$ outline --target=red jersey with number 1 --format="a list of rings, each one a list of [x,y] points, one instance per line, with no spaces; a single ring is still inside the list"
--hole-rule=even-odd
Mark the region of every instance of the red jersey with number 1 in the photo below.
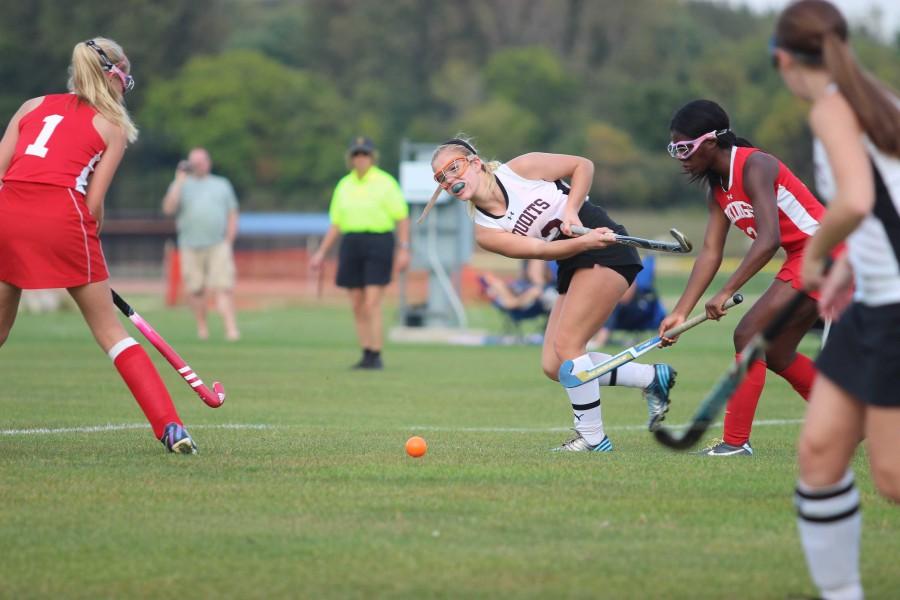
[[[789,253],[801,251],[805,243],[817,230],[825,209],[812,193],[782,162],[778,161],[779,169],[775,180],[774,189],[778,211],[781,246]],[[760,150],[750,147],[736,147],[732,147],[729,182],[727,190],[720,187],[714,187],[714,197],[731,223],[744,232],[749,238],[756,239],[757,233],[753,207],[743,185],[744,166],[749,156]]]
[[[46,95],[39,106],[22,117],[19,123],[19,135],[13,158],[3,178],[3,182],[14,181],[49,184],[72,189],[85,195],[89,176],[106,148],[106,144],[92,123],[97,111],[73,94]]]
[[[85,197],[89,175],[107,147],[92,123],[97,111],[71,94],[45,95],[39,105],[20,118],[14,155],[0,185],[0,280],[21,289],[72,288],[108,279],[108,272],[98,236],[98,223],[88,208]]]

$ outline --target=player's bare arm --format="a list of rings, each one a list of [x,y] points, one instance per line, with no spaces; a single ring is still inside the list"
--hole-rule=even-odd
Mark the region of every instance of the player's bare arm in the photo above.
[[[127,145],[127,134],[123,129],[98,114],[94,119],[94,126],[106,143],[107,147],[92,176],[88,187],[85,201],[89,210],[98,223],[98,230],[102,228],[105,196],[123,156]]]
[[[852,110],[846,100],[840,94],[830,94],[819,100],[814,106],[810,114],[810,125],[814,134],[823,143],[836,185],[836,192],[822,221],[819,229],[807,245],[804,259],[803,280],[810,289],[815,289],[822,284],[823,261],[830,251],[853,231],[873,209],[875,198],[872,171],[862,139],[862,131]]]
[[[708,218],[702,246],[694,263],[685,289],[672,312],[661,322],[659,330],[660,337],[666,331],[679,325],[684,322],[712,281],[720,266],[723,258],[725,244],[730,224],[721,209],[709,193],[707,197]],[[663,337],[662,346],[673,344],[677,338]]]
[[[566,217],[561,228],[564,234],[571,235],[570,225],[582,225],[577,215],[587,196],[593,179],[594,165],[589,159],[579,156],[536,152],[522,155],[509,161],[506,165],[520,175],[529,179],[540,179],[551,181],[565,179],[570,181],[570,187],[566,207]]]
[[[748,251],[735,271],[725,284],[720,292],[710,301],[714,304],[721,299],[722,303],[764,267],[777,252],[781,242],[777,202],[775,194],[775,181],[778,175],[779,167],[778,161],[770,155],[760,152],[754,152],[747,160],[744,166],[743,179],[749,202],[753,207],[756,235]],[[721,310],[721,305],[709,307],[713,310]]]
[[[42,103],[43,97],[39,97],[28,100],[22,105],[13,116],[8,125],[0,143],[0,178],[6,173],[14,153],[16,144],[18,140],[19,123],[22,117],[38,106]]]
[[[552,260],[564,259],[588,250],[604,248],[615,242],[614,234],[610,229],[606,228],[593,229],[590,233],[576,238],[555,240],[550,242],[476,225],[475,230],[475,239],[479,246],[489,251],[512,258]]]

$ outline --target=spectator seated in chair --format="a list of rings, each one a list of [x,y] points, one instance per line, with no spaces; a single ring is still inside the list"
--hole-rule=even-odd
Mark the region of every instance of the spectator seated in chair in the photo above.
[[[626,331],[635,333],[639,337],[645,331],[656,331],[667,313],[659,298],[655,285],[655,256],[649,254],[642,259],[643,269],[637,276],[635,280],[620,300],[610,317],[590,343],[591,347],[600,348],[609,343],[612,332],[617,331]]]
[[[483,292],[508,318],[512,328],[518,330],[523,321],[548,316],[558,294],[555,288],[556,263],[535,259],[524,260],[521,278],[509,282],[488,271],[478,278]]]

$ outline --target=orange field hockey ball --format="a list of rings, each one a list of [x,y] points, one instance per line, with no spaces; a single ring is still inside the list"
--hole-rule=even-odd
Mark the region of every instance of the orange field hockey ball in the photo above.
[[[405,447],[407,454],[412,457],[422,457],[427,451],[427,443],[422,437],[414,436],[407,440]]]

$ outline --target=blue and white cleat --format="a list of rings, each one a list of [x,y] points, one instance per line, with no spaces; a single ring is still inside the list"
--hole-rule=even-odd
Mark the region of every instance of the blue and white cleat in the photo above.
[[[669,392],[674,387],[677,371],[668,364],[654,364],[655,373],[654,378],[650,385],[642,391],[648,407],[648,430],[652,432],[658,430],[665,418],[670,406]]]
[[[580,433],[576,431],[576,436],[559,446],[551,450],[554,452],[610,452],[614,449],[610,440],[606,435],[597,445],[591,445],[584,439]]]
[[[187,431],[183,426],[173,422],[166,425],[163,435],[160,440],[169,452],[181,454],[197,454],[198,448]]]

